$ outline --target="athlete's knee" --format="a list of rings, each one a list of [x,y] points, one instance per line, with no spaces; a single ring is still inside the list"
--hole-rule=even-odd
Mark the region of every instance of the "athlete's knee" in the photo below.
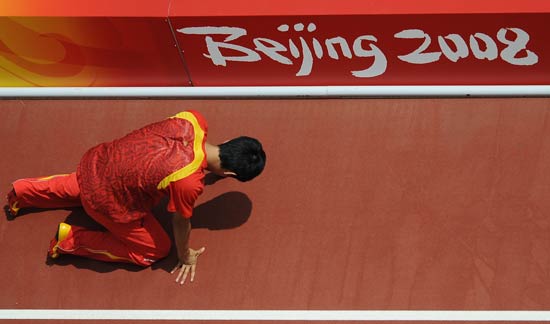
[[[172,244],[170,239],[168,235],[156,237],[154,241],[154,245],[148,247],[143,250],[140,256],[134,261],[138,264],[144,266],[148,266],[168,256],[171,250],[171,246]]]
[[[161,248],[155,250],[150,253],[145,254],[147,255],[141,255],[133,261],[137,264],[145,267],[149,266],[158,261],[164,258],[168,255],[170,251],[170,247],[166,248],[164,246],[161,250]]]

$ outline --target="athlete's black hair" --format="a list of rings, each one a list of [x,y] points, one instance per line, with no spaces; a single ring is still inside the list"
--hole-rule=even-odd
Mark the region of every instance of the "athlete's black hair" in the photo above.
[[[256,139],[244,136],[241,136],[219,145],[220,150],[219,155],[221,162],[221,167],[229,171],[236,173],[236,178],[240,181],[244,182],[252,179],[259,175],[264,169],[266,161],[266,155],[260,142]]]

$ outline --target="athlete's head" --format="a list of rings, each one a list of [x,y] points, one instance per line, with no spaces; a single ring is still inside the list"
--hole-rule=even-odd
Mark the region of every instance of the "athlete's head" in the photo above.
[[[263,171],[266,161],[266,155],[260,142],[256,139],[244,136],[241,136],[219,145],[219,153],[221,168],[237,174],[234,177],[240,181],[244,182],[252,179],[259,175]]]

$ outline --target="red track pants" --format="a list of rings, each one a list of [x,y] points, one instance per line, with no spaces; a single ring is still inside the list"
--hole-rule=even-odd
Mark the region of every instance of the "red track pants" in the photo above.
[[[96,212],[92,209],[84,207],[87,213],[96,221],[105,227],[108,231],[94,231],[81,227],[71,225],[71,234],[58,246],[61,253],[72,254],[109,262],[125,262],[148,266],[169,254],[171,241],[169,237],[155,218],[151,211],[144,211],[141,219],[128,223],[116,223],[109,218]],[[29,178],[17,180],[13,183],[18,208],[34,207],[41,208],[61,208],[81,206],[80,192],[75,173],[38,178]],[[9,201],[10,205],[15,202]]]

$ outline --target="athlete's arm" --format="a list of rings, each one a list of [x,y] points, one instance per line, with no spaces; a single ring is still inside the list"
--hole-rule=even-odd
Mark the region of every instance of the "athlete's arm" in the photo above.
[[[194,281],[197,259],[203,253],[205,249],[204,247],[198,250],[189,249],[189,241],[191,229],[191,224],[190,219],[182,216],[178,211],[173,214],[173,225],[175,242],[179,261],[176,267],[172,271],[171,273],[179,272],[175,282],[184,283],[188,275],[190,275],[190,282]]]

